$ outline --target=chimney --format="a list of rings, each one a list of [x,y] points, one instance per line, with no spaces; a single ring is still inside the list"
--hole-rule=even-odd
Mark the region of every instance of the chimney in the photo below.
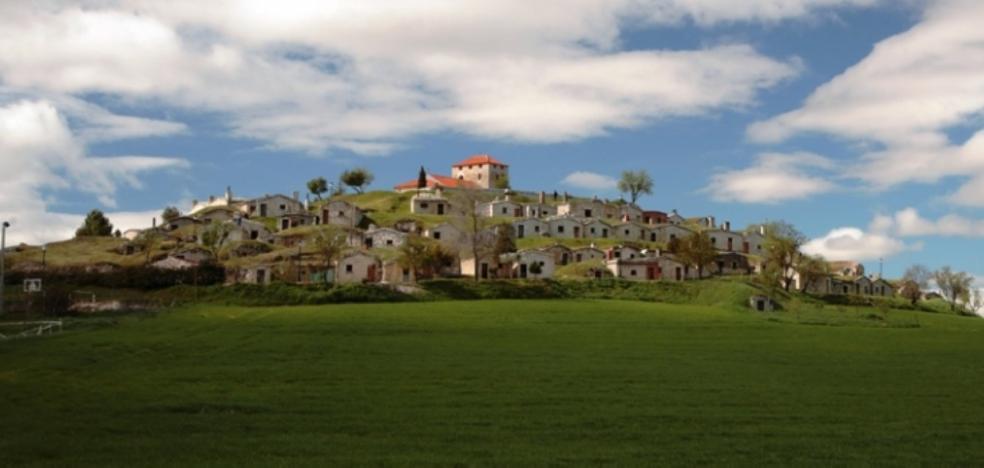
[[[722,227],[724,231],[729,231],[731,230],[731,226],[730,221],[725,221]]]
[[[565,203],[569,201],[569,196],[568,192],[564,191],[562,201]]]
[[[299,201],[299,193],[298,191],[294,191],[293,194],[293,198],[295,201]]]
[[[209,196],[209,203],[213,203],[215,201],[215,197],[213,196]]]
[[[540,191],[538,199],[538,203],[541,204],[545,204],[546,199],[546,195],[544,191]]]
[[[152,228],[156,228],[156,217],[153,217],[152,220]]]
[[[231,202],[233,198],[233,196],[231,186],[227,186],[225,194],[225,198],[227,202]]]
[[[197,206],[199,202],[197,199],[193,199],[192,202],[192,206],[193,208]]]
[[[764,225],[760,225],[758,230],[759,230],[760,235],[765,236],[766,234],[766,228]]]

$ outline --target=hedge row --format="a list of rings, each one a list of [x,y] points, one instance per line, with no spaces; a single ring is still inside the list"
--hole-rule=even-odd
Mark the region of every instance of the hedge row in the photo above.
[[[225,269],[218,264],[203,264],[197,267],[181,270],[166,270],[143,266],[115,268],[111,271],[103,272],[77,267],[48,268],[43,272],[9,272],[5,277],[5,282],[10,285],[21,285],[26,278],[41,278],[45,285],[70,284],[68,285],[147,290],[163,289],[179,285],[195,285],[204,286],[222,284],[225,279]]]

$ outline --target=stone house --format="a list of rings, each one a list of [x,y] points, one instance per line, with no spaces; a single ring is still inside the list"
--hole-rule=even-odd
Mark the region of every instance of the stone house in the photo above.
[[[596,199],[591,200],[574,200],[557,206],[557,216],[570,216],[580,218],[605,218],[605,204]]]
[[[267,228],[265,224],[240,217],[228,223],[232,227],[228,234],[227,240],[232,242],[252,240],[263,242],[273,242],[273,235]]]
[[[201,224],[199,220],[189,216],[180,216],[175,218],[170,221],[166,222],[165,227],[168,231],[173,231],[187,226],[191,226]]]
[[[335,262],[334,280],[336,284],[344,284],[374,282],[379,281],[381,265],[380,260],[375,256],[362,251],[351,251],[343,256]]]
[[[391,228],[371,228],[364,233],[364,242],[366,248],[383,247],[391,247],[396,248],[402,246],[406,240],[407,234]]]
[[[735,252],[722,252],[716,256],[713,266],[711,267],[716,274],[723,275],[748,275],[752,271],[746,255]]]
[[[578,263],[586,261],[599,260],[605,260],[606,256],[605,252],[595,247],[581,247],[573,249],[572,248],[573,262]]]
[[[334,225],[350,227],[358,227],[362,221],[364,215],[363,211],[353,204],[343,200],[331,200],[321,206],[320,213],[320,223],[326,225]]]
[[[762,228],[744,233],[742,244],[742,252],[748,254],[759,255],[763,255],[765,242],[764,227]]]
[[[889,282],[882,278],[877,278],[872,283],[872,295],[886,297],[893,297],[895,294],[895,288],[893,284]]]
[[[483,217],[523,217],[523,205],[511,201],[508,197],[505,199],[497,199],[490,202],[480,203],[476,208],[478,214]]]
[[[661,211],[649,210],[647,211],[643,211],[642,216],[642,222],[647,225],[668,224],[669,220],[667,213]]]
[[[619,245],[606,249],[605,254],[605,259],[611,260],[614,259],[635,259],[644,257],[641,250],[630,246]]]
[[[619,210],[618,213],[618,218],[624,222],[634,222],[645,223],[643,214],[643,210],[634,204],[628,203],[618,205]]]
[[[686,218],[685,218],[678,213],[676,209],[673,209],[667,217],[667,221],[669,224],[678,225],[682,224],[686,222]]]
[[[494,258],[490,253],[481,257],[477,260],[473,257],[461,258],[459,262],[461,275],[467,277],[475,277],[476,273],[475,269],[477,263],[477,270],[478,279],[482,280],[493,279],[498,276],[499,260]]]
[[[491,189],[496,188],[498,183],[504,180],[508,180],[508,165],[505,164],[486,154],[481,154],[469,157],[452,165],[452,170],[451,177],[458,180],[471,182],[481,189]]]
[[[676,224],[665,224],[661,225],[650,226],[648,240],[651,242],[659,242],[665,244],[667,244],[673,240],[676,239],[682,240],[694,234],[694,232],[686,228]]]
[[[450,213],[451,205],[447,198],[444,197],[440,189],[435,193],[430,193],[426,192],[417,194],[411,197],[411,213],[415,214],[436,215],[442,216]]]
[[[544,203],[531,203],[524,206],[524,217],[529,218],[545,218],[557,215],[557,207]]]
[[[828,263],[831,273],[838,275],[849,277],[859,277],[865,275],[865,269],[863,264],[853,261],[834,261]]]
[[[547,220],[550,228],[549,232],[552,237],[574,239],[582,237],[582,232],[583,226],[581,222],[570,216],[558,216]]]
[[[557,243],[540,249],[538,250],[548,253],[553,257],[555,265],[566,265],[571,262],[574,257],[571,249],[565,245]]]
[[[278,226],[281,231],[304,226],[313,226],[318,224],[319,219],[318,217],[307,212],[297,212],[293,213],[285,213],[279,216],[278,217]]]
[[[736,252],[742,250],[744,239],[740,233],[733,232],[728,229],[715,229],[708,229],[702,232],[707,234],[710,239],[711,243],[717,250],[727,252]]]
[[[647,227],[638,223],[630,222],[617,225],[613,227],[615,235],[618,239],[629,241],[645,241],[646,239]]]
[[[512,224],[515,232],[516,238],[537,237],[549,232],[550,227],[548,223],[536,218],[524,218],[514,221]]]
[[[279,194],[273,195],[268,195],[252,200],[247,203],[248,214],[251,216],[279,218],[286,214],[304,212],[304,205],[299,201],[299,194],[295,194],[294,198]]]
[[[585,238],[608,238],[611,236],[613,228],[603,221],[596,219],[592,219],[584,221],[583,232]]]
[[[605,264],[615,277],[633,281],[683,281],[694,276],[688,267],[684,265],[674,258],[668,256],[648,257],[629,259],[611,259]]]
[[[203,224],[210,224],[214,222],[221,223],[234,220],[235,219],[244,216],[241,212],[230,207],[221,206],[223,207],[213,207],[202,210],[194,216],[195,218],[200,220]]]
[[[527,279],[528,278],[535,279],[552,278],[555,269],[554,256],[548,252],[539,250],[527,249],[511,253],[503,254],[500,258],[501,272],[509,278]],[[531,270],[533,264],[539,265],[540,273],[534,274]]]
[[[441,224],[428,228],[424,232],[424,236],[438,241],[447,246],[459,247],[465,243],[465,236],[461,229],[450,223],[441,223]]]

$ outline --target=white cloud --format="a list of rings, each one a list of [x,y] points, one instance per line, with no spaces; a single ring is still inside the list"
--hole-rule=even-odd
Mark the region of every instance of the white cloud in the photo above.
[[[953,214],[946,215],[934,220],[923,218],[915,208],[910,207],[899,211],[892,215],[879,215],[875,217],[870,226],[871,232],[890,233],[904,237],[925,236],[972,237],[984,237],[984,220],[973,219]]]
[[[613,190],[617,189],[617,179],[606,175],[584,171],[577,171],[566,176],[562,181],[563,184],[583,189],[602,191]]]
[[[851,227],[845,227],[832,230],[825,236],[811,240],[803,246],[802,252],[812,255],[822,255],[825,259],[833,261],[844,260],[851,260],[862,261],[888,257],[907,250],[916,250],[922,247],[918,244],[908,246],[901,241],[879,233],[867,233],[860,229]]]
[[[835,166],[834,162],[821,156],[809,153],[795,153],[791,154],[769,153],[760,155],[753,166],[744,169],[720,171],[713,175],[709,184],[704,190],[715,200],[722,201],[749,203],[775,203],[788,200],[800,199],[827,192],[836,188],[835,184],[827,180],[827,176],[816,175],[816,171],[831,171]]]
[[[876,149],[867,153],[848,173],[880,189],[908,182],[934,183],[945,177],[972,177],[972,182],[958,189],[949,200],[963,205],[984,206],[984,132],[979,132],[968,142],[952,142],[945,132],[951,127],[972,122],[984,112],[984,32],[980,26],[984,21],[984,4],[976,0],[941,0],[930,2],[921,21],[909,30],[879,42],[867,57],[815,91],[800,108],[749,127],[749,137],[759,142],[778,142],[804,132],[821,132],[857,141],[874,143]]]
[[[97,158],[86,155],[84,147],[72,132],[65,118],[51,103],[44,101],[19,101],[0,107],[0,170],[0,183],[4,187],[0,194],[0,218],[11,222],[15,227],[11,232],[11,242],[41,242],[69,237],[82,218],[78,215],[50,212],[48,208],[50,196],[44,196],[45,192],[69,189],[96,196],[105,206],[115,207],[115,194],[120,183],[140,188],[139,175],[150,171],[187,167],[188,163],[182,159],[141,156],[127,156],[107,158]]]
[[[6,88],[77,96],[100,92],[134,104],[163,105],[224,114],[231,133],[275,146],[318,152],[338,148],[369,154],[384,153],[414,134],[451,130],[479,136],[533,142],[569,141],[599,135],[613,128],[632,128],[656,119],[696,115],[753,105],[757,93],[799,73],[797,59],[775,60],[743,44],[720,45],[693,50],[623,51],[619,40],[624,28],[692,22],[703,25],[737,21],[771,22],[806,17],[834,8],[872,5],[874,0],[753,0],[736,4],[709,0],[571,0],[530,3],[517,0],[490,2],[455,2],[431,0],[399,2],[358,1],[323,3],[302,1],[262,2],[246,0],[168,1],[119,0],[86,4],[87,8],[61,7],[56,3],[11,2],[0,6],[0,42],[14,46],[0,49],[0,75]],[[162,132],[182,130],[157,121]],[[117,120],[115,130],[124,131],[128,126]]]

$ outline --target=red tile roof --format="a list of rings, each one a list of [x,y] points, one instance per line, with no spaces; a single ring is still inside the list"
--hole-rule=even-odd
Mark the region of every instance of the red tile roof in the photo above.
[[[471,181],[461,180],[446,176],[431,174],[427,174],[427,188],[434,188],[438,186],[446,188],[478,188],[477,184]],[[418,181],[419,180],[416,179],[396,185],[394,190],[401,190],[416,189]]]
[[[499,161],[487,154],[480,154],[471,156],[459,162],[452,165],[452,167],[458,167],[472,165],[484,165],[488,164],[504,166],[508,167],[509,166]]]

